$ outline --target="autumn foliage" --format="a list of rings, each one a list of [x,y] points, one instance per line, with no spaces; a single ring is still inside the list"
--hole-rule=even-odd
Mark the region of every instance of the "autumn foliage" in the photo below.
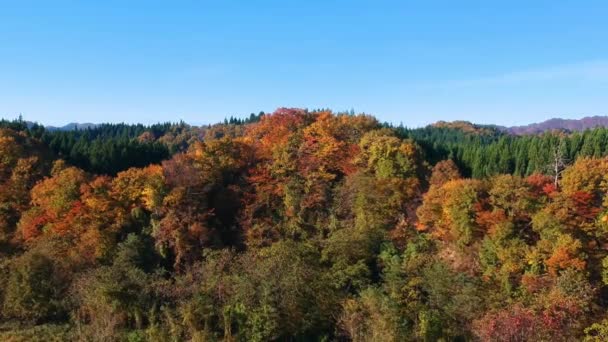
[[[108,126],[107,139],[114,139],[124,129],[122,144],[165,152],[137,159],[132,166],[112,150],[64,154],[73,142],[68,133],[36,136],[32,130],[0,128],[0,273],[0,337],[6,323],[32,328],[48,340],[44,329],[58,329],[70,340],[215,340],[236,341],[307,340],[404,341],[469,340],[491,341],[580,340],[604,335],[608,270],[608,158],[581,156],[556,176],[532,166],[539,158],[515,166],[522,172],[499,173],[493,167],[511,167],[507,158],[485,159],[486,165],[466,164],[474,155],[460,149],[468,144],[498,144],[491,129],[466,123],[443,123],[416,132],[381,124],[372,116],[283,108],[272,113],[205,127],[171,126],[134,127]],[[100,143],[101,131],[72,133],[83,139],[78,148]],[[535,138],[500,138],[504,151]],[[120,160],[121,165],[103,165],[104,152],[110,160]],[[542,143],[564,138],[547,136]]]

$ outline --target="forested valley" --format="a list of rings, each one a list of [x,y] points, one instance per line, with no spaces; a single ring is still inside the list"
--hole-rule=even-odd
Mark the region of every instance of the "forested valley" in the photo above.
[[[53,131],[20,120],[0,122],[0,341],[541,341],[608,341],[608,129],[597,128],[580,132],[554,131],[531,135],[513,136],[494,127],[460,122],[445,122],[414,129],[382,123],[370,115],[285,108],[200,127],[177,123],[151,125],[105,124],[81,130]]]

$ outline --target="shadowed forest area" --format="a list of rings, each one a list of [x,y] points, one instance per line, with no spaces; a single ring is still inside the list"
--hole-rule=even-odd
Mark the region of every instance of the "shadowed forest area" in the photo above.
[[[104,124],[81,130],[57,131],[21,121],[0,121],[0,340],[13,341],[458,341],[607,341],[608,333],[608,129],[598,128],[578,132],[552,131],[530,135],[511,135],[495,127],[461,122],[443,122],[415,129],[381,123],[370,115],[282,108],[271,114],[260,114],[197,128],[183,123],[151,125]]]

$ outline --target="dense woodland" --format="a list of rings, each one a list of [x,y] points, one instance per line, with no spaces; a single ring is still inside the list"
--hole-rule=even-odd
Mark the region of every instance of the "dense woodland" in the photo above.
[[[52,131],[20,121],[0,122],[0,339],[12,341],[188,341],[537,341],[608,341],[608,130],[601,128],[579,132],[548,132],[538,135],[513,136],[492,127],[454,121],[412,130],[381,123],[371,116],[280,108],[275,112],[198,128],[183,123],[148,126],[116,124],[71,131]]]

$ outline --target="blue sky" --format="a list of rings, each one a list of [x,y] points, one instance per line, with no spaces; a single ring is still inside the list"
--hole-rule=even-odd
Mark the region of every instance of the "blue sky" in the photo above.
[[[181,119],[194,124],[217,122],[225,117],[285,107],[328,108],[375,114],[379,119],[416,127],[439,120],[465,120],[506,125],[523,124],[555,117],[576,118],[588,115],[608,115],[608,1],[342,1],[336,0],[312,1],[51,1],[0,0],[0,116],[13,118],[22,113],[26,119],[54,125],[72,122],[155,122]]]

